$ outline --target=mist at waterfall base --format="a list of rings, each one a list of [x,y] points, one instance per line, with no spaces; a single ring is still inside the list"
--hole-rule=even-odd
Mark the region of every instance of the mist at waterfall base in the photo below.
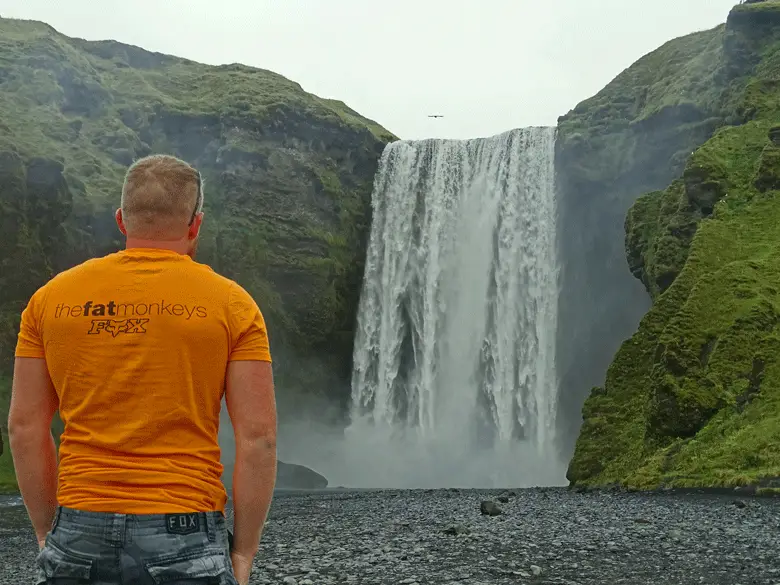
[[[556,430],[558,391],[555,366],[558,296],[554,170],[555,128],[518,129],[486,139],[401,141],[389,145],[382,156],[372,195],[373,216],[355,338],[350,423],[345,430],[317,424],[313,418],[279,422],[279,455],[282,460],[308,466],[328,477],[329,485],[357,488],[481,488],[565,485],[565,462],[561,459]]]

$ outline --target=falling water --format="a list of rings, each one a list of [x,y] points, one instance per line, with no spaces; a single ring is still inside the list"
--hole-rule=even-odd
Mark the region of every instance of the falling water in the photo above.
[[[554,128],[519,129],[487,139],[402,141],[388,145],[382,157],[373,192],[373,220],[358,318],[352,386],[352,424],[347,430],[347,456],[353,485],[395,487],[534,485],[565,483],[554,445],[557,390],[555,351],[557,300],[556,206],[554,184]]]

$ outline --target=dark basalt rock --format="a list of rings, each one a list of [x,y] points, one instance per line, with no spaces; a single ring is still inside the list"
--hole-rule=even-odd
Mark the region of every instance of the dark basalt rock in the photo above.
[[[492,501],[487,500],[481,502],[480,509],[482,515],[493,516],[497,516],[502,514],[502,510],[496,503]]]
[[[278,461],[276,487],[278,489],[298,489],[309,490],[324,489],[328,487],[328,481],[324,476],[305,466]]]

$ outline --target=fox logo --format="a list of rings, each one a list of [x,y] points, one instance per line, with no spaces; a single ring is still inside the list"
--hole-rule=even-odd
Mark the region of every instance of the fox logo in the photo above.
[[[150,319],[128,319],[122,320],[100,319],[93,320],[88,334],[94,335],[99,334],[104,331],[115,337],[121,333],[130,334],[137,334],[146,333],[145,325]]]

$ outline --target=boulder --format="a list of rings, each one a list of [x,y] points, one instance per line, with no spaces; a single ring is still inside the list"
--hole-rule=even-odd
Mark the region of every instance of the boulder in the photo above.
[[[324,489],[328,487],[328,480],[320,474],[304,466],[278,461],[277,466],[277,472],[276,489],[298,489],[307,490]]]
[[[482,515],[493,516],[497,516],[502,514],[502,510],[496,503],[492,501],[487,500],[481,502],[480,509]]]

